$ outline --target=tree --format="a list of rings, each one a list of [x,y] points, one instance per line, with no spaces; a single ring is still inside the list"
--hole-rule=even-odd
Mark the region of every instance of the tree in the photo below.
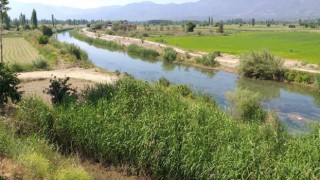
[[[20,23],[23,27],[26,23],[26,19],[25,15],[21,13],[19,17]]]
[[[19,86],[20,81],[17,77],[17,74],[12,71],[6,66],[5,67],[4,63],[0,63],[0,108],[2,107],[11,100],[11,102],[15,103],[20,101],[21,100],[22,92],[19,91],[18,88],[19,90],[18,84]]]
[[[2,22],[4,23],[4,27],[3,28],[7,30],[11,29],[10,28],[10,24],[11,20],[7,13],[8,12],[3,12],[2,15]]]
[[[222,34],[223,32],[224,34],[224,24],[222,20],[218,25],[218,29],[217,32]]]
[[[208,24],[210,27],[211,23],[211,17],[209,17]]]
[[[255,26],[256,23],[255,18],[252,18],[251,22],[252,26]]]
[[[188,32],[193,32],[195,27],[196,27],[196,24],[190,21],[189,20],[186,24],[187,29],[185,30]]]
[[[37,14],[35,10],[36,9],[33,9],[32,14],[30,21],[31,21],[31,27],[32,29],[36,29],[38,26]]]
[[[53,27],[55,27],[54,16],[52,13],[52,23]]]
[[[318,28],[320,28],[320,17],[318,20]]]

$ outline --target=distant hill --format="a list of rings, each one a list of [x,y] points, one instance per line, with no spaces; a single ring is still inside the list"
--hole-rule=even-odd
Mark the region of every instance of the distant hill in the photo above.
[[[13,2],[9,4],[11,8],[9,15],[14,18],[19,16],[20,12],[24,13],[27,17],[31,16],[31,12],[33,8],[37,10],[38,14],[38,19],[50,19],[53,13],[57,19],[65,19],[74,18],[79,19],[81,18],[90,20],[93,19],[116,20],[125,19],[133,21],[141,21],[153,19],[168,19],[173,20],[190,19],[205,20],[210,16],[214,17],[216,20],[236,18],[247,18],[268,19],[272,18],[277,19],[300,18],[320,18],[320,0],[202,0],[193,3],[175,4],[158,4],[151,2],[145,2],[129,4],[124,6],[109,6],[91,9],[80,9],[65,7],[54,6],[39,4],[30,4]]]

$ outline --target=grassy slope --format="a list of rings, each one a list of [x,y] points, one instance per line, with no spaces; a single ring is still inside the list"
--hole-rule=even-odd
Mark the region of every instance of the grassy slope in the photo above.
[[[3,39],[4,49],[4,61],[7,62],[12,63],[16,63],[29,64],[36,60],[40,55],[38,51],[33,47],[27,41],[22,38],[5,38]]]
[[[227,36],[198,37],[170,37],[162,38],[170,45],[177,45],[182,48],[190,50],[199,51],[211,52],[219,50],[221,52],[239,55],[243,53],[249,52],[252,50],[259,50],[265,48],[270,50],[277,55],[280,55],[284,58],[294,59],[298,59],[303,60],[310,63],[316,63],[316,64],[320,62],[320,33],[288,32],[253,32],[249,33],[234,34]],[[149,38],[154,41],[161,38]]]
[[[234,120],[223,111],[205,98],[197,96],[190,97],[188,90],[181,86],[172,86],[166,88],[153,84],[129,79],[125,79],[113,85],[102,85],[96,90],[91,91],[84,101],[77,104],[67,104],[50,108],[37,100],[31,99],[25,101],[20,104],[21,109],[18,114],[27,126],[21,126],[21,128],[43,133],[52,138],[67,152],[78,152],[87,157],[107,163],[124,164],[135,167],[151,174],[151,177],[169,179],[208,179],[212,178],[219,179],[286,179],[295,178],[308,179],[320,177],[318,168],[320,162],[319,135],[318,130],[311,134],[293,138],[284,131],[279,130],[277,125],[256,122],[248,123]],[[189,98],[180,96],[189,94]]]

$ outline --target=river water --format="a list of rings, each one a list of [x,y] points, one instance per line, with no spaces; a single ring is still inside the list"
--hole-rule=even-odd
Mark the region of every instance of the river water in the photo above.
[[[288,130],[292,132],[297,131],[306,131],[309,124],[320,121],[320,92],[303,87],[289,85],[289,84],[275,82],[254,80],[240,77],[235,74],[214,70],[210,70],[182,65],[176,65],[164,63],[163,61],[149,60],[133,57],[125,53],[98,48],[85,42],[80,41],[70,36],[69,32],[57,33],[57,39],[62,42],[73,43],[87,52],[90,60],[97,66],[110,71],[115,71],[126,72],[139,79],[150,81],[156,81],[163,76],[170,81],[177,84],[187,84],[194,90],[210,94],[215,98],[220,107],[227,109],[226,92],[234,91],[238,88],[245,88],[260,93],[264,98],[263,104],[264,108],[272,110],[276,112],[284,125],[286,125]]]

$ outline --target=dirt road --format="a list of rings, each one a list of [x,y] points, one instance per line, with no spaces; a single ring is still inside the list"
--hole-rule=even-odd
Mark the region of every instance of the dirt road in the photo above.
[[[98,83],[111,83],[118,79],[118,77],[104,73],[102,73],[95,69],[91,69],[73,68],[69,68],[71,69],[67,69],[48,71],[40,71],[30,72],[20,73],[18,74],[18,78],[24,81],[42,79],[49,79],[55,76],[58,78],[70,77],[72,79],[78,79],[95,82]]]

